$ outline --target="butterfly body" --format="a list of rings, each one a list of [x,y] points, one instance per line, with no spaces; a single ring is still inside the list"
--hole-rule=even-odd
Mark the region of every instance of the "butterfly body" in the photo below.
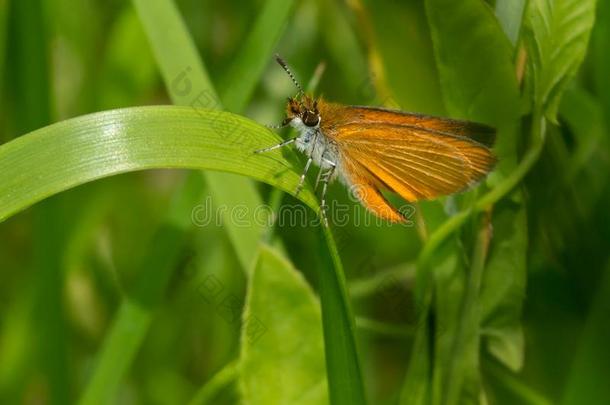
[[[332,166],[330,162],[336,163],[336,172],[339,173],[340,169],[339,165],[340,161],[336,143],[330,137],[326,136],[322,125],[312,128],[305,125],[300,118],[296,118],[291,121],[290,125],[298,131],[299,135],[295,140],[295,145],[299,151],[303,152],[307,156],[312,156],[312,162],[322,169],[330,169]]]

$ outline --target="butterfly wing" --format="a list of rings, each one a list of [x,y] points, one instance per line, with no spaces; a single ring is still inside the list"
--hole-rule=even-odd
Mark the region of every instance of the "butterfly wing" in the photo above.
[[[396,222],[404,220],[401,214],[388,203],[379,190],[386,189],[395,192],[408,201],[434,198],[458,192],[479,181],[493,168],[496,159],[488,147],[493,141],[493,129],[481,124],[410,114],[373,108],[373,115],[367,115],[368,108],[355,107],[356,114],[346,113],[343,122],[329,122],[323,132],[336,143],[341,159],[343,173],[349,183],[358,186],[358,194],[363,204],[380,217]]]
[[[390,123],[408,127],[419,128],[434,133],[469,138],[489,148],[493,146],[495,139],[495,129],[487,125],[474,122],[407,112],[383,108],[362,106],[347,106],[335,103],[321,102],[321,116],[332,116],[329,126],[339,127],[350,124],[385,124]],[[332,114],[328,114],[323,109],[328,110]]]

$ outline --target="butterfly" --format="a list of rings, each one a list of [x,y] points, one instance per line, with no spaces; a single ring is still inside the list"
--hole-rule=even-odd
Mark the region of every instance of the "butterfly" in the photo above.
[[[321,215],[327,225],[326,208],[326,195],[328,184],[337,178],[348,187],[358,188],[357,198],[371,212],[381,218],[393,222],[404,222],[408,219],[397,209],[390,204],[381,191],[386,190],[397,194],[408,202],[431,199],[460,192],[481,181],[494,167],[496,158],[491,150],[495,139],[495,128],[479,123],[425,115],[375,107],[345,105],[331,102],[306,94],[284,60],[276,56],[277,61],[290,77],[298,90],[297,96],[288,98],[285,118],[279,127],[291,126],[298,131],[298,136],[254,152],[263,153],[293,144],[308,157],[295,193],[299,193],[312,163],[320,167],[314,189],[321,183]]]

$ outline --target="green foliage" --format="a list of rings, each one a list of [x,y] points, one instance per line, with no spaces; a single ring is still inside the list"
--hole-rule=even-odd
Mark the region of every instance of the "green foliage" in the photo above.
[[[540,0],[530,0],[525,15],[526,39],[529,58],[530,73],[534,108],[544,110],[545,114],[551,121],[555,122],[561,96],[567,85],[577,72],[585,55],[590,34],[595,16],[595,0],[570,0],[562,1]]]
[[[42,8],[35,1],[0,1],[0,324],[0,403],[251,404],[494,404],[607,403],[610,395],[603,383],[610,363],[607,324],[609,279],[610,169],[608,47],[610,6],[593,0],[419,0],[408,2],[303,2],[272,0],[257,3],[168,0],[121,2],[48,0]],[[282,121],[285,99],[296,92],[288,76],[272,62],[275,52],[286,58],[299,81],[336,102],[394,107],[485,122],[497,128],[497,168],[483,183],[460,195],[414,204],[413,227],[378,223],[339,185],[330,187],[329,199],[348,211],[346,224],[331,210],[331,227],[320,226],[313,174],[298,197],[293,196],[304,162],[290,147],[258,155],[253,151],[285,140],[262,124]]]
[[[328,403],[324,359],[324,351],[319,302],[305,281],[290,264],[281,258],[277,253],[265,248],[261,250],[261,255],[251,277],[248,297],[243,314],[245,325],[242,331],[242,343],[240,384],[242,388],[244,402],[255,404],[279,404],[290,403],[317,404]]]
[[[46,197],[95,179],[128,171],[156,168],[182,168],[215,170],[236,173],[267,181],[288,192],[294,192],[299,176],[293,168],[296,163],[283,157],[279,150],[266,155],[254,155],[252,151],[278,142],[278,138],[266,128],[248,119],[229,113],[186,107],[161,106],[157,107],[137,107],[92,114],[60,122],[30,133],[0,147],[1,181],[0,219],[4,219]],[[312,207],[317,206],[311,190],[304,190],[298,197]],[[45,162],[44,166],[39,163],[42,158]],[[233,142],[229,138],[239,136]]]

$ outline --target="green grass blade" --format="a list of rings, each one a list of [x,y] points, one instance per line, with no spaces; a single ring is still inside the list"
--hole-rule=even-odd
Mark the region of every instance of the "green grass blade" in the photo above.
[[[13,68],[5,73],[12,79],[6,84],[11,86],[13,100],[9,104],[10,108],[15,108],[11,112],[19,135],[48,124],[51,120],[50,77],[50,70],[47,47],[44,10],[37,1],[27,0],[13,2],[9,19],[11,30],[8,36],[14,38],[7,43],[9,55],[13,60],[9,66]]]
[[[319,292],[322,304],[322,319],[324,327],[324,333],[326,361],[330,398],[332,405],[343,404],[365,404],[366,400],[358,354],[354,335],[355,329],[355,322],[349,302],[343,269],[334,239],[329,228],[325,227],[323,231],[323,236],[319,246],[325,245],[330,251],[320,253],[322,262],[318,267]]]
[[[195,46],[174,2],[166,0],[132,0],[142,23],[150,45],[156,58],[169,95],[173,103],[179,105],[192,105],[202,93],[210,98],[211,104],[202,107],[221,109],[221,105],[208,74]]]
[[[252,29],[241,47],[240,51],[227,72],[220,82],[219,87],[223,104],[228,110],[238,112],[244,109],[254,90],[266,66],[273,60],[268,57],[272,54],[294,6],[295,0],[267,0]]]
[[[222,103],[210,81],[204,66],[181,18],[173,2],[168,0],[154,0],[150,1],[134,0],[134,4],[143,24],[164,79],[170,97],[175,104],[216,109],[222,109]],[[246,270],[255,256],[257,245],[264,231],[264,226],[253,222],[250,227],[237,227],[229,216],[232,208],[239,205],[248,207],[248,212],[253,213],[255,209],[263,203],[252,182],[223,173],[205,173],[204,177],[216,204],[228,207],[224,219],[224,224],[242,267]]]
[[[279,150],[256,156],[252,151],[278,142],[279,137],[253,121],[230,113],[184,107],[159,106],[122,109],[92,114],[64,121],[40,129],[0,146],[0,221],[47,197],[92,180],[130,171],[158,168],[180,168],[224,171],[251,177],[293,193],[300,176],[294,171],[295,161],[286,159]],[[317,202],[309,187],[298,195],[309,207],[316,208]]]
[[[62,404],[69,401],[68,349],[64,305],[61,294],[65,279],[64,255],[67,231],[72,223],[62,208],[65,202],[63,198],[56,198],[39,205],[34,211],[32,260],[31,265],[36,274],[33,285],[35,296],[30,321],[31,330],[36,331],[32,349],[36,355],[32,372],[41,374],[40,378],[48,387],[47,403],[52,404]],[[14,127],[12,136],[21,134],[50,123],[53,115],[50,95],[52,90],[50,48],[48,24],[44,8],[36,1],[27,0],[12,3],[9,22],[11,27],[8,58],[11,62],[9,73],[9,105],[12,110],[9,117]]]

